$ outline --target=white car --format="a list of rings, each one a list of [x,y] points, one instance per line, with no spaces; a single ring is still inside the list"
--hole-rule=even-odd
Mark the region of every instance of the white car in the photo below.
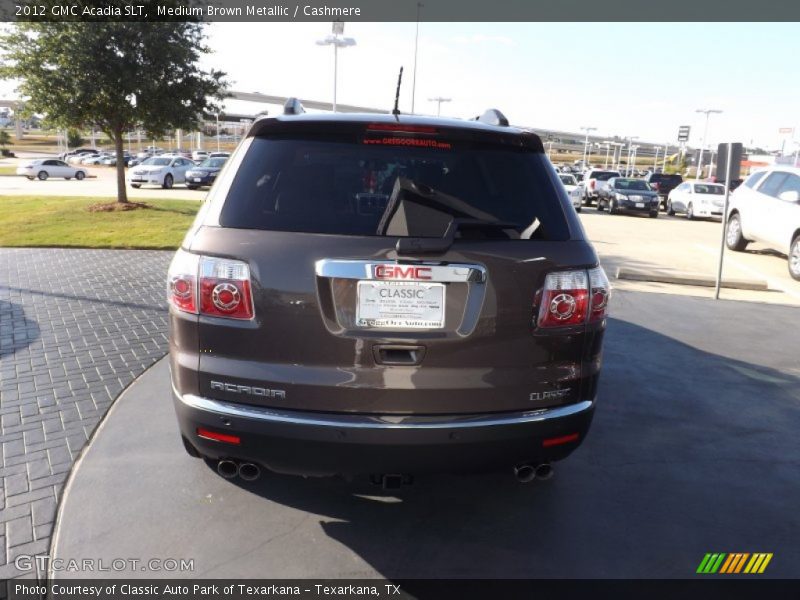
[[[103,152],[95,156],[91,156],[82,160],[80,164],[88,166],[95,165],[100,165],[105,159],[114,157],[115,155],[107,152]]]
[[[712,217],[721,219],[724,207],[725,186],[720,184],[691,181],[687,181],[679,185],[669,192],[666,204],[667,214],[684,213],[689,220],[702,217],[707,218]]]
[[[166,189],[172,188],[175,183],[184,183],[186,170],[196,165],[190,160],[179,156],[154,156],[142,162],[129,170],[128,181],[132,187],[138,188],[145,184],[158,185]]]
[[[209,153],[208,151],[200,150],[195,150],[197,151],[193,151],[191,156],[194,161],[202,161],[208,158]]]
[[[64,178],[68,180],[74,178],[78,180],[82,180],[86,177],[87,171],[81,168],[71,166],[59,159],[38,159],[17,168],[16,173],[24,176],[31,180],[37,178],[44,181],[50,177]]]
[[[569,173],[556,172],[567,193],[570,197],[571,203],[577,212],[581,212],[582,208],[582,197],[575,193],[578,187],[578,182],[575,176]]]
[[[67,162],[70,164],[81,164],[83,160],[92,157],[100,155],[98,152],[83,152],[74,155],[67,158]]]
[[[731,194],[727,221],[726,244],[729,249],[742,252],[751,241],[759,242],[788,256],[788,266],[790,274],[795,280],[800,280],[800,168],[775,166],[752,174]]]

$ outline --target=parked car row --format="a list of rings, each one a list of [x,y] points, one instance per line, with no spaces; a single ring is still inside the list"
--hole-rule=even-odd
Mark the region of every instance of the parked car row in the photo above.
[[[175,183],[185,183],[188,189],[194,189],[211,186],[227,160],[229,153],[210,153],[214,155],[199,164],[176,153],[164,153],[147,159],[130,169],[128,175],[128,183],[135,188],[139,188],[143,185],[157,185],[165,189],[171,189]]]

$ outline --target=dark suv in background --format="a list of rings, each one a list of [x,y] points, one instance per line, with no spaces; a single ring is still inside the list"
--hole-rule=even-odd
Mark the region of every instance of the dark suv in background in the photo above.
[[[186,450],[214,462],[222,476],[257,479],[262,469],[306,475],[369,474],[386,487],[396,486],[418,472],[509,468],[523,482],[552,475],[551,462],[568,456],[586,437],[595,405],[609,288],[605,274],[536,135],[511,128],[500,112],[488,111],[480,120],[468,121],[385,115],[285,115],[257,120],[220,175],[169,268],[170,358],[174,403]],[[297,103],[287,103],[289,113],[300,113]]]
[[[677,174],[654,173],[650,173],[645,177],[645,181],[651,189],[657,192],[660,199],[660,205],[666,212],[666,204],[669,193],[684,181],[681,175]]]

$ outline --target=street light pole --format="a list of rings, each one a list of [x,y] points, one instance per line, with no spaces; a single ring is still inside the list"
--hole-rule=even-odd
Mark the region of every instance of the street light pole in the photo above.
[[[604,144],[606,148],[606,155],[604,165],[604,169],[608,169],[608,165],[610,149],[610,142],[606,141]]]
[[[445,102],[449,102],[453,99],[449,98],[445,98],[440,96],[439,97],[429,98],[428,100],[431,102],[436,102],[437,104],[437,116],[440,116],[441,104]],[[413,108],[412,111],[413,113]]]
[[[411,114],[414,114],[415,108],[415,100],[416,80],[417,66],[418,44],[419,30],[420,10],[423,6],[422,2],[417,2],[416,7],[416,29],[415,36],[414,61],[412,79],[412,95]]]
[[[587,153],[589,133],[598,129],[595,127],[582,126],[580,129],[586,132],[584,147],[583,162],[583,168],[586,169],[587,167]]]
[[[217,148],[217,152],[220,152],[220,133],[219,116],[219,112],[217,112],[216,115],[216,128]]]
[[[699,156],[695,180],[698,180],[702,170],[704,149],[707,142],[707,138],[709,119],[710,113],[718,114],[723,112],[722,110],[714,109],[697,109],[695,113],[704,113],[706,118],[705,119],[704,133]]]
[[[627,138],[628,144],[628,159],[625,172],[626,176],[630,176],[631,163],[632,151],[632,141],[639,138],[637,136],[631,136]]]
[[[332,45],[334,48],[334,71],[333,94],[332,111],[337,112],[337,93],[338,71],[338,49],[356,45],[355,39],[348,37],[341,37],[344,31],[344,22],[338,21],[333,23],[333,33],[321,40],[317,40],[315,43],[321,46]]]

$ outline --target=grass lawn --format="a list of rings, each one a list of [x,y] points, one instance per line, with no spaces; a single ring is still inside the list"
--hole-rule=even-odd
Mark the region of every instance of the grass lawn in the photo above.
[[[163,249],[174,249],[178,247],[200,206],[200,202],[188,200],[143,200],[151,208],[126,211],[100,212],[91,212],[87,209],[90,205],[114,201],[111,198],[14,196],[0,197],[0,247],[69,247],[92,248]]]
[[[7,176],[12,175],[16,176],[16,167],[12,166],[0,166],[0,176]]]

